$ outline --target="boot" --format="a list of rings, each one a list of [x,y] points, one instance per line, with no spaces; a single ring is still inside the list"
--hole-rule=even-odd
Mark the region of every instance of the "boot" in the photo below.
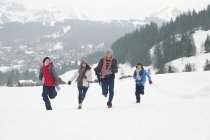
[[[79,104],[78,109],[82,109],[82,104]]]

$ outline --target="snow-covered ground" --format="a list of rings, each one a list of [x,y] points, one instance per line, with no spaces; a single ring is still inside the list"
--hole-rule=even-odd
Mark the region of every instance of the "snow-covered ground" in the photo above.
[[[141,104],[136,104],[134,93],[135,89],[134,82],[132,78],[121,80],[116,79],[115,86],[115,96],[113,102],[113,108],[109,110],[106,106],[107,99],[101,95],[101,88],[97,83],[91,84],[84,102],[82,110],[77,110],[77,100],[78,92],[75,82],[71,86],[65,85],[61,86],[61,90],[56,98],[52,102],[53,111],[45,111],[44,104],[41,97],[42,87],[15,87],[11,88],[5,87],[0,87],[0,140],[71,140],[69,139],[78,140],[149,140],[209,140],[210,138],[210,89],[210,72],[195,72],[193,73],[182,73],[159,75],[152,75],[153,85],[146,85],[145,94],[142,98]],[[66,81],[72,76],[73,72],[69,72],[61,76]],[[132,75],[132,70],[126,68],[123,73]]]

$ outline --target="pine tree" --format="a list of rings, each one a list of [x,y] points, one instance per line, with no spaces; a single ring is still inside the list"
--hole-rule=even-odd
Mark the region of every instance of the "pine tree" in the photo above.
[[[210,36],[208,34],[205,42],[204,45],[204,47],[205,53],[209,53],[210,51]]]
[[[192,64],[188,63],[185,65],[185,67],[183,71],[185,72],[189,72],[194,71],[194,66]]]
[[[206,60],[205,66],[204,67],[204,71],[210,71],[210,64],[209,60]]]
[[[172,66],[169,65],[168,68],[168,73],[174,73],[175,72]]]
[[[9,77],[7,82],[7,86],[10,87],[12,87],[13,86],[11,77]]]

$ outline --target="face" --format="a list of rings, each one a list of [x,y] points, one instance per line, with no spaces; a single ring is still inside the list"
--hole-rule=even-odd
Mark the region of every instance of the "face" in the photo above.
[[[50,60],[48,58],[46,61],[45,59],[44,65],[47,66],[50,62]]]
[[[108,51],[106,54],[106,56],[107,58],[111,58],[112,56],[111,52]]]
[[[137,69],[142,69],[141,65],[137,65]]]
[[[85,68],[86,67],[86,63],[82,63],[82,67]]]

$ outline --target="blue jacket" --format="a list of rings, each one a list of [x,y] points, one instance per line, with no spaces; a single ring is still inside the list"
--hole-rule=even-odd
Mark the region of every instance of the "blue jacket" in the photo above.
[[[135,80],[137,85],[142,86],[144,86],[146,81],[146,76],[149,80],[150,81],[151,81],[151,77],[149,73],[148,75],[148,71],[147,73],[146,70],[142,69],[144,70],[142,70],[139,72],[138,73],[136,69],[134,72],[133,77]],[[138,76],[142,79],[140,80],[137,79]]]

